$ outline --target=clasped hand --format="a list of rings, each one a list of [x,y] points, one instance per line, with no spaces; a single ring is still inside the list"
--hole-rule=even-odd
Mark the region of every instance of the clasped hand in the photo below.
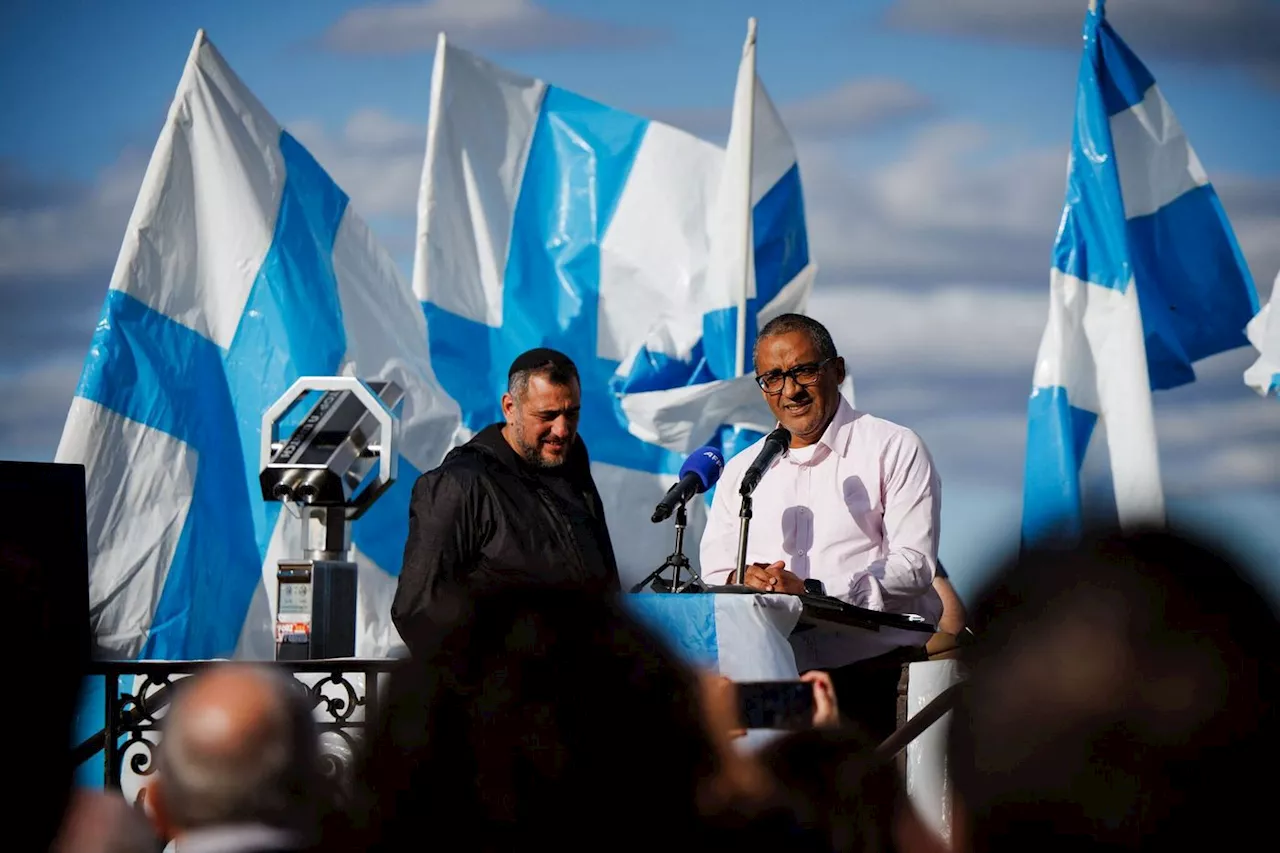
[[[803,580],[793,573],[785,569],[785,562],[780,560],[770,564],[756,562],[748,565],[745,570],[744,584],[760,591],[792,594],[802,594],[804,590]]]

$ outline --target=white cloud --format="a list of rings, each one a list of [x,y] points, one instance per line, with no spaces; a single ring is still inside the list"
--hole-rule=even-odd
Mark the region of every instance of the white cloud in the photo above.
[[[1280,71],[1280,6],[1270,0],[1126,0],[1108,5],[1107,18],[1137,53],[1209,63],[1238,62],[1258,72],[1264,82],[1273,82]],[[1079,49],[1079,35],[1087,4],[1055,0],[896,0],[885,14],[889,25],[910,31],[969,36],[990,40]]]
[[[926,440],[944,477],[1020,484],[1025,451],[1026,409],[1032,366],[1047,311],[1046,289],[991,289],[969,284],[947,284],[909,289],[872,285],[818,283],[808,312],[828,326],[852,373],[860,407],[913,428]],[[1273,402],[1251,394],[1240,379],[1249,352],[1242,348],[1199,363],[1197,383],[1154,396],[1165,488],[1169,493],[1201,494],[1211,490],[1280,487],[1280,415]],[[1110,489],[1104,432],[1097,433],[1086,470]]]
[[[1229,445],[1233,440],[1258,438],[1271,433],[1280,448],[1280,416],[1274,400],[1267,400],[1256,395],[1251,395],[1242,387],[1240,393],[1232,398],[1173,402],[1166,393],[1156,393],[1157,430],[1162,446],[1177,449],[1212,441]]]
[[[794,137],[825,138],[864,133],[901,120],[926,115],[935,109],[932,100],[924,93],[902,80],[880,77],[851,79],[831,88],[778,106],[781,117]],[[727,136],[731,118],[731,108],[725,107],[649,110],[645,114],[705,138],[723,141]]]
[[[0,409],[0,445],[6,458],[40,461],[52,460],[81,373],[82,361],[60,359],[29,370],[15,373],[0,373],[0,398],[6,402]]]
[[[1237,488],[1262,487],[1280,487],[1280,441],[1259,440],[1250,442],[1237,442],[1211,450],[1202,460],[1198,471],[1191,472],[1182,479],[1190,485],[1200,487],[1219,483]]]
[[[866,164],[826,143],[801,143],[799,153],[806,194],[811,244],[821,269],[840,278],[911,283],[949,281],[993,282],[1031,286],[1047,280],[1050,252],[1062,203],[1066,161],[1066,146],[1009,149],[994,130],[959,122],[939,122],[923,128],[896,159],[886,164]]]
[[[902,371],[925,370],[935,374],[1014,373],[1026,376],[1029,389],[1030,372],[1048,313],[1047,273],[1044,288],[1033,286],[1018,291],[967,284],[942,284],[935,287],[911,290],[880,285],[837,285],[818,283],[810,300],[809,312],[827,325],[858,382],[862,369],[878,370],[887,363]]]
[[[1063,202],[1067,163],[1067,145],[1018,147],[1001,138],[1001,129],[961,122],[937,122],[923,127],[893,161],[869,164],[828,142],[800,142],[798,147],[805,188],[811,247],[825,278],[927,285],[957,281],[998,283],[1033,288],[1047,282],[1051,251]],[[1256,281],[1264,292],[1280,265],[1280,180],[1228,174],[1211,175]]]
[[[424,2],[364,6],[349,10],[324,33],[321,44],[337,52],[371,54],[404,54],[434,50],[438,35],[442,32],[466,47],[512,52],[580,48],[608,49],[651,43],[660,35],[654,30],[630,27],[553,12],[530,0],[429,0]]]
[[[21,207],[0,209],[0,280],[17,276],[40,275],[70,275],[109,267],[116,257],[147,162],[145,155],[134,149],[126,149],[119,158],[104,169],[91,185],[59,190],[42,198],[38,191]]]
[[[426,123],[407,122],[374,109],[365,109],[352,114],[336,134],[314,121],[300,120],[287,123],[288,129],[309,151],[351,198],[355,210],[363,217],[392,216],[413,216],[425,149]]]
[[[916,229],[952,229],[962,231],[995,231],[1016,235],[1031,234],[1042,240],[1059,216],[1067,158],[1065,148],[1032,148],[994,159],[991,155],[996,143],[990,128],[970,123],[939,123],[923,129],[901,160],[870,177],[875,197],[895,224]]]
[[[781,109],[783,119],[794,133],[810,135],[834,134],[865,130],[898,118],[918,115],[929,110],[933,105],[929,97],[904,81],[891,78],[867,78],[848,81],[834,88],[785,105]]]

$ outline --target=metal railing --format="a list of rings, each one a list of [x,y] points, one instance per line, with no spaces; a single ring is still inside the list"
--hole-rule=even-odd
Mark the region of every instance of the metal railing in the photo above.
[[[134,774],[144,777],[154,772],[153,752],[160,736],[162,712],[171,701],[173,686],[183,678],[222,661],[101,661],[91,664],[87,675],[104,679],[104,728],[72,748],[75,767],[103,752],[103,785],[110,789],[121,789],[125,762]],[[316,714],[319,733],[333,732],[354,750],[357,739],[370,721],[376,719],[382,679],[402,662],[397,659],[338,659],[334,660],[280,662],[272,663],[288,672],[307,695]],[[330,753],[325,755],[327,773],[334,776],[341,771],[340,761]]]
[[[72,748],[75,767],[104,752],[103,784],[107,789],[121,789],[125,762],[133,773],[144,778],[154,772],[153,752],[160,736],[161,716],[171,699],[174,685],[183,678],[222,661],[165,661],[135,662],[93,662],[87,674],[104,678],[104,728]],[[397,659],[342,659],[336,660],[277,662],[272,664],[288,671],[308,697],[318,716],[317,727],[320,733],[335,732],[354,752],[357,739],[377,714],[381,680],[402,662]],[[875,751],[880,760],[891,760],[953,707],[958,696],[958,684],[942,692],[883,741]],[[336,776],[342,771],[341,762],[331,753],[326,754],[326,774]],[[132,692],[121,692],[121,681],[133,677]]]

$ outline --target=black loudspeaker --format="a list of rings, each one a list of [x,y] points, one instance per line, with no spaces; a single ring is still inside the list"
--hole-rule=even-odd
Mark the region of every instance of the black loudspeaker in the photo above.
[[[0,622],[4,627],[4,655],[10,663],[6,709],[16,719],[38,720],[39,735],[15,729],[5,740],[6,765],[24,778],[29,795],[23,807],[23,821],[46,848],[61,819],[72,781],[70,743],[78,693],[91,653],[89,609],[85,469],[82,465],[0,461]]]

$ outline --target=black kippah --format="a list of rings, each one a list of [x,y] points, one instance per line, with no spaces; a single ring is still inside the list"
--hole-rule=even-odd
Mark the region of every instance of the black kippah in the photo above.
[[[516,357],[509,368],[508,379],[518,372],[546,366],[565,367],[573,368],[576,372],[576,366],[568,356],[557,350],[544,347],[540,347],[527,351]]]

